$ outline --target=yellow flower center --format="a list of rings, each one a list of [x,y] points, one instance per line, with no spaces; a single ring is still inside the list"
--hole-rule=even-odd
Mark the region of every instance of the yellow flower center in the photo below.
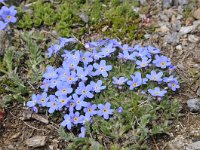
[[[8,14],[7,19],[11,19],[11,16],[9,15]]]
[[[107,109],[103,109],[103,112],[107,112]]]
[[[71,101],[70,106],[74,106],[74,102],[73,104]]]
[[[92,112],[92,111],[89,107],[88,112]]]
[[[65,103],[67,101],[63,99],[62,101],[61,99],[61,103]]]
[[[161,62],[161,65],[164,66],[165,66],[165,62]]]
[[[139,85],[136,83],[133,84],[134,88],[135,87]]]
[[[77,122],[78,120],[78,118],[76,117],[74,117],[74,121]]]
[[[99,69],[102,71],[104,71],[104,68],[102,67]]]

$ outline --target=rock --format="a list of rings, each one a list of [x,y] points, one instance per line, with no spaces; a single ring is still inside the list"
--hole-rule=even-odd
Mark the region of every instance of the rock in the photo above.
[[[161,13],[159,15],[161,20],[165,22],[168,22],[169,21],[169,17],[168,16]]]
[[[89,19],[88,15],[86,15],[86,14],[82,12],[82,13],[79,14],[79,16],[82,20],[83,21],[86,23],[88,23]]]
[[[163,0],[163,8],[168,8],[172,6],[172,0]]]
[[[176,20],[176,21],[172,23],[172,29],[175,31],[179,31],[181,27],[181,21],[180,20]]]
[[[181,5],[187,5],[189,2],[189,0],[178,0],[180,6]]]
[[[192,99],[190,99],[187,101],[187,105],[191,112],[199,112],[200,110],[200,99],[196,98]]]
[[[194,20],[194,18],[192,17],[188,17],[185,22],[186,27],[187,26],[192,25],[192,23]]]
[[[145,39],[149,39],[151,36],[151,34],[146,34],[144,35]]]
[[[200,8],[198,8],[198,9],[194,11],[193,16],[195,19],[200,19]]]
[[[8,150],[16,150],[14,146],[10,144],[9,146],[8,144],[8,148],[7,146]]]
[[[0,30],[0,55],[4,55],[7,48],[8,48],[9,44],[7,33],[3,30]]]
[[[200,141],[198,141],[187,145],[186,148],[186,150],[199,150],[200,148]]]
[[[191,25],[193,26],[187,26],[181,27],[179,33],[182,35],[187,34],[194,30],[196,30],[194,29],[198,26],[194,25]]]
[[[200,98],[200,86],[199,86],[196,93],[198,97],[199,96]]]
[[[179,43],[180,37],[180,35],[176,32],[172,32],[174,33],[169,34],[164,37],[164,41],[168,43],[169,44],[175,44]]]
[[[169,32],[170,29],[165,25],[161,26],[158,30],[157,28],[156,32],[163,32],[164,33]]]
[[[177,45],[176,48],[176,50],[182,50],[182,46],[181,45]]]
[[[185,137],[182,136],[184,135],[179,135],[173,140],[168,142],[167,147],[167,149],[172,150],[183,150],[184,149],[186,144],[188,141],[186,141]]]
[[[199,37],[195,35],[188,35],[188,41],[189,41],[193,43],[197,43],[199,41]]]
[[[46,143],[46,136],[37,136],[33,137],[29,139],[25,140],[25,144],[30,147],[34,148],[44,146]]]
[[[140,0],[140,4],[143,5],[147,4],[147,1],[145,0]]]

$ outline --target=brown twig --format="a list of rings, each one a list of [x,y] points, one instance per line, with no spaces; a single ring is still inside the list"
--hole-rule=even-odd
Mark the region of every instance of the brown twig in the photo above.
[[[39,131],[43,131],[47,132],[47,130],[43,129],[39,129],[31,125],[24,121],[23,122],[24,124],[31,128]]]
[[[152,137],[153,139],[154,144],[156,148],[156,150],[160,150],[159,149],[155,140],[154,137]]]

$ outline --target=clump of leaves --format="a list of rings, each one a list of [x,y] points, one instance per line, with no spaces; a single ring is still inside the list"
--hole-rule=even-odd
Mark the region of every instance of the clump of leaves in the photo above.
[[[119,0],[106,1],[94,0],[96,1],[86,0],[75,0],[77,1],[72,0],[62,1],[59,3],[44,2],[41,0],[37,0],[36,2],[31,4],[30,8],[22,8],[25,6],[20,6],[18,16],[19,17],[18,28],[29,29],[33,27],[39,27],[43,26],[49,27],[56,30],[61,36],[71,36],[72,33],[78,37],[86,33],[96,32],[101,33],[109,37],[118,37],[123,40],[125,36],[127,41],[128,41],[134,38],[139,38],[135,35],[134,31],[138,30],[138,24],[140,21],[139,17],[137,13],[133,11],[133,7],[139,4],[136,2],[127,0],[123,1]]]
[[[27,99],[34,89],[33,90],[33,85],[38,82],[41,78],[42,77],[41,75],[45,64],[44,63],[42,64],[44,57],[41,50],[38,46],[37,44],[38,44],[36,40],[34,40],[31,36],[26,33],[22,35],[20,35],[23,40],[24,47],[21,46],[18,50],[14,47],[10,47],[6,52],[3,59],[1,60],[0,71],[1,75],[0,78],[1,82],[0,86],[1,88],[0,92],[3,96],[4,95],[2,103],[0,105],[4,106],[5,105],[9,102],[13,100],[16,100],[22,102],[26,101]]]

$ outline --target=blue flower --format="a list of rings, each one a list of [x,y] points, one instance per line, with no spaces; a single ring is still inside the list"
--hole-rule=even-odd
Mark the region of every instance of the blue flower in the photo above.
[[[82,123],[83,122],[83,118],[81,116],[80,118],[80,113],[78,112],[74,112],[76,113],[71,115],[72,117],[72,121],[74,125],[75,123],[75,125],[79,123]]]
[[[108,102],[104,105],[102,104],[98,104],[98,108],[99,108],[97,115],[98,113],[98,116],[103,116],[104,119],[109,119],[109,116],[113,114],[113,109],[110,109],[111,104]]]
[[[0,30],[4,30],[6,27],[7,25],[8,24],[2,21],[0,21]]]
[[[125,84],[125,83],[128,79],[124,77],[120,77],[118,80],[116,77],[111,78],[113,79],[112,83],[116,85],[121,86]]]
[[[58,90],[55,92],[55,95],[58,96],[66,95],[72,93],[73,89],[72,90],[71,85],[63,83],[65,84],[62,83],[64,82],[59,82],[61,83],[57,85]]]
[[[135,72],[135,76],[131,75],[132,80],[127,81],[127,83],[130,87],[130,90],[132,90],[137,87],[141,85],[142,84],[142,80],[141,73],[139,72]]]
[[[66,127],[66,125],[68,130],[69,130],[72,128],[73,122],[72,124],[72,119],[71,115],[66,114],[65,116],[64,114],[64,120],[65,121],[61,122],[61,126]]]
[[[38,97],[38,99],[37,103],[41,105],[43,107],[45,107],[49,98],[48,96],[47,98],[47,93],[45,92],[43,92],[41,96],[40,94]]]
[[[146,77],[147,78],[153,81],[159,81],[157,82],[162,81],[162,78],[161,78],[163,74],[163,73],[161,70],[159,73],[155,73],[157,72],[153,70],[152,69],[151,74],[147,74]]]
[[[168,92],[165,90],[160,90],[160,88],[158,87],[153,88],[155,89],[149,89],[148,92],[153,96],[158,97],[162,97]]]
[[[32,107],[33,107],[38,103],[39,99],[39,95],[33,94],[32,96],[32,100],[27,102],[27,106],[31,108]]]
[[[88,97],[89,98],[93,98],[94,96],[91,92],[93,88],[92,87],[91,85],[84,86],[86,85],[82,82],[79,82],[79,86],[77,87],[76,92],[78,95],[82,95],[84,98]]]
[[[135,60],[137,55],[139,54],[136,52],[129,53],[129,51],[123,51],[123,53],[119,53],[118,58],[119,59],[126,60],[124,61],[129,60]]]
[[[101,91],[102,90],[106,88],[106,86],[102,86],[102,80],[98,80],[96,84],[94,81],[89,82],[91,83],[90,84],[93,88],[93,89],[96,93],[100,93]]]
[[[43,92],[47,92],[49,88],[50,82],[50,80],[46,79],[44,79],[43,82],[43,84],[39,87],[45,91]]]
[[[179,84],[177,80],[172,80],[174,81],[170,81],[168,84],[168,88],[169,87],[173,90],[171,91],[176,91],[176,89],[180,88]]]
[[[53,66],[49,66],[48,65],[47,70],[44,74],[43,77],[46,79],[54,79],[58,77],[57,70],[52,67]]]
[[[169,66],[171,66],[170,58],[167,57],[162,55],[161,56],[157,55],[155,57],[155,61],[154,59],[153,64],[155,64],[157,68],[158,67],[163,68],[164,69]]]
[[[116,48],[113,48],[113,43],[110,43],[110,44],[103,48],[101,50],[100,54],[104,56],[102,57],[106,57],[111,55],[111,53],[115,52]]]
[[[91,103],[87,103],[87,105],[84,109],[85,114],[91,116],[93,116],[97,114],[97,110],[96,112],[97,105],[95,104],[92,105]]]
[[[71,42],[76,43],[74,42],[78,42],[73,38],[64,38],[60,37],[59,39],[59,43],[61,47],[63,47]]]
[[[55,112],[55,110],[58,110],[58,100],[54,95],[50,95],[49,97],[50,101],[48,102],[47,103],[47,107],[49,107],[49,108],[48,112],[51,113]]]
[[[84,101],[84,97],[82,96],[79,97],[77,94],[73,94],[73,100],[75,101],[76,105],[76,110],[80,110],[83,108],[81,107],[86,107],[87,106],[87,102]]]
[[[3,20],[7,23],[11,22],[14,23],[18,20],[17,19],[15,16],[17,12],[18,11],[16,11],[14,6],[9,7],[9,8],[5,6],[3,6],[0,11],[0,15],[2,19],[3,17]]]
[[[84,69],[81,67],[77,67],[76,70],[77,73],[76,73],[79,79],[83,80],[81,81],[86,81],[88,79],[87,76],[89,72],[89,71]]]
[[[92,53],[90,52],[86,52],[82,55],[81,60],[84,64],[85,65],[86,65],[94,60],[92,58]]]
[[[117,112],[121,114],[123,112],[123,108],[121,107],[120,106],[117,110]]]
[[[84,117],[83,115],[83,124],[86,124],[86,122],[92,122],[91,114],[90,113],[86,113]]]
[[[160,53],[160,49],[154,48],[156,47],[148,46],[146,47],[151,54],[159,54]]]
[[[77,136],[80,138],[84,138],[86,133],[86,128],[85,127],[81,127],[81,133]]]
[[[103,77],[107,77],[108,75],[107,71],[108,71],[112,70],[112,66],[110,65],[106,66],[106,61],[104,60],[102,60],[101,59],[100,64],[94,63],[93,65],[96,70],[95,75],[102,75]]]
[[[67,97],[66,95],[63,95],[58,97],[58,103],[59,101],[58,106],[59,107],[57,108],[62,109],[63,106],[67,105],[67,103],[71,100],[71,96]]]
[[[54,54],[56,54],[60,51],[61,47],[60,45],[56,44],[55,45],[51,45],[48,49],[47,56],[50,57]]]
[[[140,68],[147,67],[151,61],[151,59],[146,58],[148,57],[144,57],[143,56],[142,61],[137,60],[136,63],[138,65],[137,68]]]

